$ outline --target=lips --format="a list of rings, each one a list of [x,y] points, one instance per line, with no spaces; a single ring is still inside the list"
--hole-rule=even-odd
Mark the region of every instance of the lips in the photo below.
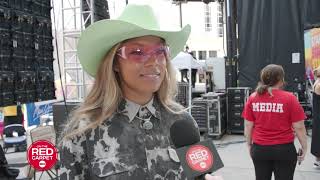
[[[140,76],[149,77],[156,77],[160,76],[160,72],[156,72],[154,73],[150,73],[140,74]]]

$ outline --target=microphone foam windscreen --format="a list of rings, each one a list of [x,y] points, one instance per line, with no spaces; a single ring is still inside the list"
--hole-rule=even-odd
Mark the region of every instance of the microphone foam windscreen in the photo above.
[[[196,143],[200,141],[200,135],[198,130],[195,126],[194,122],[193,121],[188,119],[189,120],[178,120],[174,122],[170,128],[170,136],[172,140],[172,141],[176,148],[179,148],[184,146],[188,146]]]

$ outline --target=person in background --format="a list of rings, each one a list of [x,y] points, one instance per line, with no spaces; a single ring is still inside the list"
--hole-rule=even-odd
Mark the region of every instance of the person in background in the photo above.
[[[195,88],[196,78],[198,70],[196,69],[191,69],[191,80],[192,88]]]
[[[313,87],[313,99],[312,97],[313,103],[313,115],[312,132],[311,151],[311,152],[315,157],[314,167],[320,169],[320,65],[319,67],[315,69],[313,74],[314,74],[315,81]]]
[[[3,140],[3,136],[4,126],[4,121],[3,108],[0,108],[0,135],[2,140]]]
[[[9,167],[8,162],[5,156],[5,153],[3,149],[1,143],[0,146],[0,179],[3,180],[11,180],[16,179],[16,178],[19,174],[19,169],[14,169]]]
[[[187,82],[189,83],[188,73],[188,69],[182,69],[180,70],[181,76],[181,82]],[[186,81],[185,80],[186,78]]]
[[[186,25],[182,30],[174,32],[161,30],[151,7],[146,5],[137,5],[129,4],[117,20],[101,20],[91,25],[82,33],[78,45],[78,56],[84,70],[95,77],[94,85],[82,104],[74,112],[70,122],[66,126],[61,144],[61,162],[60,179],[86,179],[90,180],[101,179],[109,180],[134,179],[161,179],[174,180],[187,179],[180,164],[172,160],[168,150],[173,145],[170,136],[169,130],[174,121],[181,119],[195,122],[193,118],[177,104],[173,100],[176,90],[176,83],[174,71],[169,60],[182,51],[190,33],[190,26]],[[206,180],[219,180],[219,177],[207,175]]]
[[[303,109],[296,98],[292,93],[282,90],[285,83],[284,79],[285,75],[283,68],[279,65],[271,64],[262,69],[260,75],[260,82],[259,82],[255,92],[250,95],[243,111],[242,116],[245,120],[245,133],[247,144],[255,169],[256,180],[271,180],[272,173],[274,173],[275,180],[293,180],[294,173],[297,161],[299,162],[303,161],[307,150],[307,143],[306,130],[304,124],[305,115]],[[294,133],[296,133],[301,146],[301,152],[298,156],[294,143]]]
[[[18,114],[18,110],[17,105],[10,105],[12,106],[7,106],[3,108],[4,120],[4,126],[6,126],[12,124],[22,124],[22,119],[19,118]]]

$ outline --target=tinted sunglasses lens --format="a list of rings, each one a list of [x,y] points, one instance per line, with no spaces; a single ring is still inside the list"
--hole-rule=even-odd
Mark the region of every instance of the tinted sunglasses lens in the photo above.
[[[125,46],[123,46],[117,51],[117,55],[118,55],[124,59],[133,61],[139,63],[145,62],[146,61],[152,56],[156,56],[156,58],[161,59],[165,59],[165,56],[168,56],[169,50],[168,46],[160,46],[148,48],[140,48],[142,47],[137,48],[133,48]]]

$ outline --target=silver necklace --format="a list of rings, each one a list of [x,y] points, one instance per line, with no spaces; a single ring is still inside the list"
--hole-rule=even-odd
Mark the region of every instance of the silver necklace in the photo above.
[[[153,123],[150,121],[152,114],[147,118],[142,118],[136,115],[136,116],[140,121],[141,119],[141,128],[148,130],[151,130],[153,127]]]

